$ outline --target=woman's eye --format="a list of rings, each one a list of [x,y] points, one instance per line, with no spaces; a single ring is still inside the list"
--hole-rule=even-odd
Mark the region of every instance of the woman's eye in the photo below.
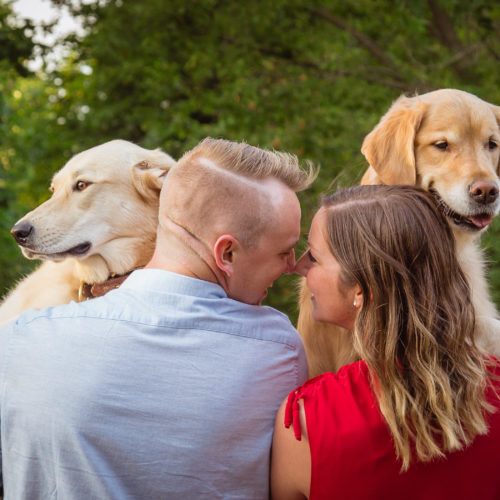
[[[84,181],[79,181],[75,184],[74,189],[78,191],[82,191],[86,189],[88,186],[90,184]]]
[[[307,253],[309,259],[312,263],[316,263],[317,261],[313,256],[310,250]]]
[[[491,150],[495,150],[498,146],[496,142],[494,140],[490,139],[488,142],[488,148]]]
[[[449,146],[447,141],[439,141],[435,143],[434,142],[433,146],[440,150],[444,151],[448,150]]]

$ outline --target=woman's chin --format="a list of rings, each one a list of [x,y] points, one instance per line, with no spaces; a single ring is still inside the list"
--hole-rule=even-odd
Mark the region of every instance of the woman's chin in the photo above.
[[[335,326],[342,327],[342,326],[321,314],[322,313],[315,312],[313,308],[312,315],[312,317],[315,321],[320,323],[333,325]]]
[[[323,318],[325,317],[323,317],[313,309],[312,314],[313,319],[317,322],[326,323],[328,323],[328,321]]]

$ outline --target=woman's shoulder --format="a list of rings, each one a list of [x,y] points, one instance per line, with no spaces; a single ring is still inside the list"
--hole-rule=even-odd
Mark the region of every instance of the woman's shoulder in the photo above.
[[[367,403],[368,401],[373,402],[374,396],[368,367],[365,361],[359,361],[354,363],[343,366],[337,373],[327,372],[308,380],[301,386],[290,393],[288,400],[288,404],[289,408],[301,399],[310,411],[315,411],[321,412],[326,407],[343,411],[354,406],[358,406],[362,402]]]
[[[369,381],[369,370],[365,361],[358,361],[342,367],[336,372],[326,372],[310,379],[294,391],[296,394],[309,395],[319,392],[330,392],[347,388],[351,389],[358,384],[364,384]]]
[[[335,429],[361,429],[366,426],[370,428],[379,426],[381,419],[376,398],[373,390],[368,366],[363,360],[343,367],[336,373],[324,373],[311,379],[290,393],[286,403],[284,422],[286,427],[293,425],[296,439],[300,439],[304,429],[301,429],[299,418],[300,410],[299,402],[302,401],[307,423],[307,434],[313,433],[313,441],[320,428],[331,428],[331,423],[335,422]]]

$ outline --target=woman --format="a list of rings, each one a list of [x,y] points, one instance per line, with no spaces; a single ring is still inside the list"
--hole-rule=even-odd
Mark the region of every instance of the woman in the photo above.
[[[446,219],[437,209],[431,196],[425,191],[409,186],[364,186],[341,191],[325,199],[313,220],[309,237],[310,250],[297,262],[296,271],[306,277],[312,296],[314,319],[342,326],[351,331],[360,361],[341,368],[337,374],[327,373],[312,379],[292,393],[280,408],[276,422],[272,456],[271,485],[273,498],[406,499],[500,499],[500,411],[500,402],[494,391],[500,392],[500,368],[497,360],[482,353],[474,343],[474,312],[470,302],[470,291],[455,256],[454,240]]]

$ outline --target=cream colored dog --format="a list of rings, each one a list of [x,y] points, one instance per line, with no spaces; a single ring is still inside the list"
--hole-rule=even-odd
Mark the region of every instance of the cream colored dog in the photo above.
[[[480,344],[490,352],[500,356],[500,322],[489,295],[482,254],[479,244],[480,236],[500,209],[499,191],[500,121],[500,107],[485,102],[473,95],[459,90],[445,89],[410,98],[403,96],[396,101],[363,143],[362,151],[370,165],[360,184],[415,184],[432,192],[447,217],[456,237],[458,257],[470,283],[476,315]],[[350,333],[340,328],[313,320],[310,293],[303,282],[301,293],[298,329],[303,338],[309,362],[311,376],[327,371],[336,371],[341,366],[355,360]]]
[[[153,253],[156,235],[158,198],[165,175],[175,162],[170,156],[158,150],[148,150],[123,140],[114,140],[77,154],[54,176],[51,185],[52,197],[18,221],[11,231],[26,258],[46,261],[17,285],[0,306],[0,326],[27,309],[36,309],[70,302],[79,298],[79,290],[82,283],[94,284],[104,282],[112,275],[126,273],[147,263]]]

